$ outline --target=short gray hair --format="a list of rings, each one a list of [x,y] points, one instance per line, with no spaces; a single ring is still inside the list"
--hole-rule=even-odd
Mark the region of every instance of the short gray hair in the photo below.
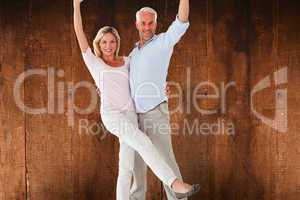
[[[149,7],[144,7],[142,8],[136,12],[136,21],[140,21],[140,13],[145,12],[151,13],[154,14],[155,18],[155,23],[157,20],[157,13],[153,8]]]

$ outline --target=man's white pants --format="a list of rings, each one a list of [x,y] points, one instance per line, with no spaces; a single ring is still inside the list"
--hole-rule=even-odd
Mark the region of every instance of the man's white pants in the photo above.
[[[138,128],[138,124],[137,117],[136,113],[132,112],[116,112],[112,113],[106,112],[102,112],[101,117],[104,125],[108,131],[118,137],[120,142],[119,174],[117,184],[117,200],[126,200],[130,199],[129,194],[136,156],[137,152],[140,157],[152,170],[155,175],[166,185],[170,187],[173,182],[177,177],[172,169],[159,152],[151,141],[149,137]]]
[[[148,135],[150,139],[169,166],[171,167],[175,174],[178,179],[183,180],[178,166],[176,160],[173,150],[172,144],[170,122],[168,104],[167,102],[164,102],[159,105],[153,109],[146,113],[138,114],[139,127],[142,131]],[[138,153],[137,155],[136,153],[134,161],[134,180],[132,185],[131,190],[130,200],[145,200],[146,193],[147,187],[147,167],[145,163]],[[168,185],[164,183],[164,188],[167,195],[167,200],[177,200],[174,193]],[[187,200],[186,198],[183,200]]]

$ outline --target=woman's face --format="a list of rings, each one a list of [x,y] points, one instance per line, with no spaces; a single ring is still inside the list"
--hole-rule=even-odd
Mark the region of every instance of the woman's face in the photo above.
[[[111,56],[115,55],[115,53],[117,49],[117,40],[115,36],[111,33],[105,33],[100,42],[100,49],[102,53],[103,56]]]

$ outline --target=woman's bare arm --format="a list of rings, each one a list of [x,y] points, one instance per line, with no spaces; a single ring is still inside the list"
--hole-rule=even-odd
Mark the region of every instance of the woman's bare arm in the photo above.
[[[79,45],[82,52],[84,52],[88,49],[89,45],[85,34],[83,30],[82,20],[80,8],[80,3],[84,0],[73,0],[74,10],[74,28]]]

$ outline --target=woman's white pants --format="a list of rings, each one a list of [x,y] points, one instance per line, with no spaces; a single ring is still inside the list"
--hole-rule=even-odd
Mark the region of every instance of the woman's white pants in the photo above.
[[[129,200],[131,182],[132,178],[132,172],[134,167],[134,163],[135,153],[138,152],[145,162],[150,168],[157,177],[165,184],[171,187],[171,185],[177,177],[171,168],[164,160],[147,135],[141,131],[138,127],[137,114],[131,111],[125,111],[123,112],[101,112],[102,121],[105,127],[109,132],[118,137],[120,142],[119,163],[119,173],[117,183],[117,200]]]

